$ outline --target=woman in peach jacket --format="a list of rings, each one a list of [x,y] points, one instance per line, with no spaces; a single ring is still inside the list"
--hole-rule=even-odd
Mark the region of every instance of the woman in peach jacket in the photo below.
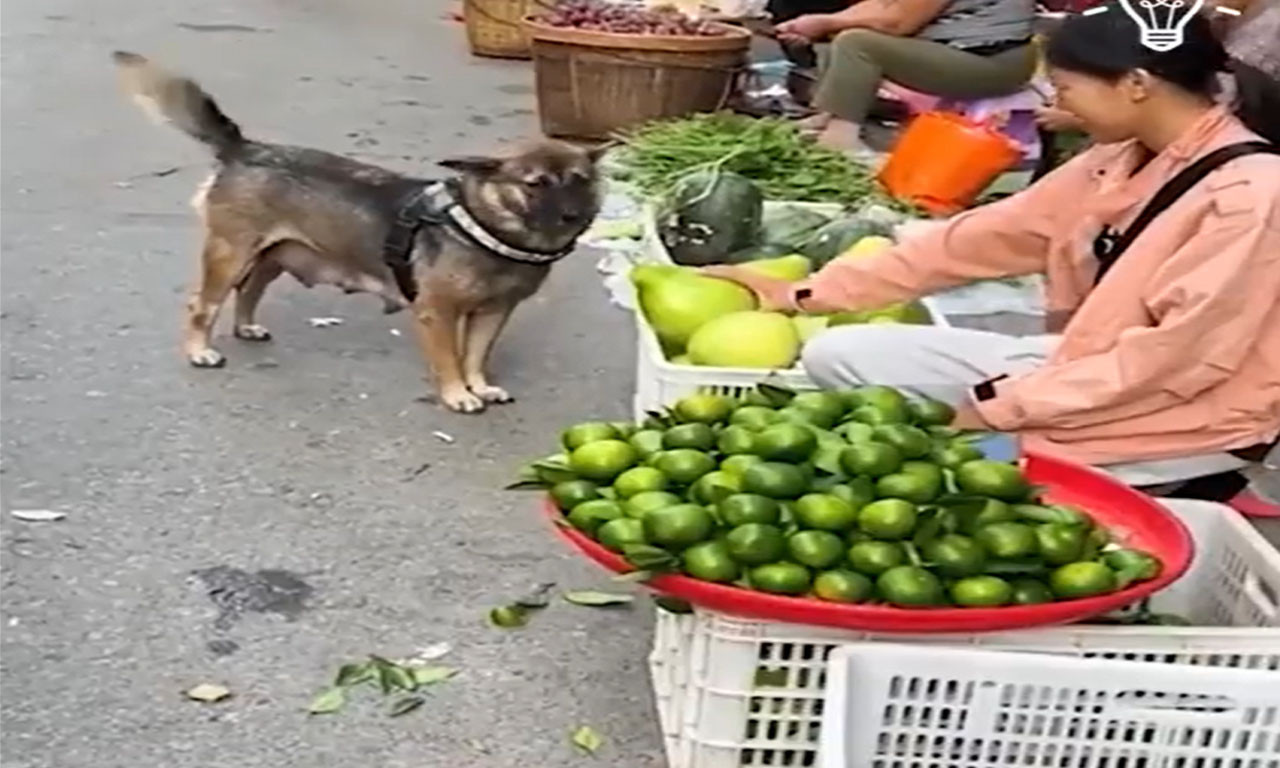
[[[825,387],[847,387],[865,383],[898,384],[960,405],[955,426],[1016,433],[1026,447],[1101,466],[1138,487],[1183,482],[1185,488],[1226,498],[1244,486],[1236,471],[1265,452],[1280,432],[1280,155],[1280,85],[1254,69],[1230,61],[1203,17],[1187,25],[1182,45],[1164,54],[1145,48],[1129,16],[1113,7],[1105,12],[1068,19],[1053,38],[1046,53],[1060,106],[1075,114],[1099,144],[1016,196],[962,214],[869,259],[834,261],[806,282],[792,285],[728,267],[710,268],[755,290],[765,306],[815,313],[875,308],[977,280],[1044,273],[1050,335],[1021,337],[964,329],[905,326],[852,326],[834,329],[809,342],[802,357],[810,376]],[[1154,218],[1122,251],[1115,247],[1159,189],[1189,166],[1218,149],[1242,143],[1251,145],[1204,176]],[[1218,72],[1234,66],[1238,96],[1235,110],[1214,103]]]

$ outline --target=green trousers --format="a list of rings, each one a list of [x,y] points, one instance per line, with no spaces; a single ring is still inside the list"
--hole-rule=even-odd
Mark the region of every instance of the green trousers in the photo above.
[[[888,80],[916,91],[951,98],[972,99],[1006,95],[1017,91],[1027,83],[1035,72],[1036,62],[1034,50],[1030,44],[988,56],[971,53],[940,43],[916,38],[894,36],[862,29],[852,29],[841,33],[830,44],[814,101],[816,108],[845,120],[861,124],[872,105],[882,80]]]

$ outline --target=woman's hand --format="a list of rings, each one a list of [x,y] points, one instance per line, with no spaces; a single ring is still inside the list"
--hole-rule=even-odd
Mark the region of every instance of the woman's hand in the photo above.
[[[1051,106],[1042,106],[1035,109],[1035,121],[1042,128],[1052,131],[1083,130],[1083,124],[1075,114],[1060,108]]]
[[[814,43],[830,37],[836,31],[834,21],[830,14],[807,14],[776,26],[775,32],[779,39],[789,42],[797,42]]]
[[[702,268],[701,273],[710,276],[732,281],[752,291],[756,296],[761,310],[770,311],[793,308],[791,301],[792,282],[760,274],[738,266],[726,265],[715,265]]]
[[[968,403],[963,403],[956,408],[956,412],[950,425],[953,428],[963,430],[988,430],[992,428],[983,419],[975,407]]]

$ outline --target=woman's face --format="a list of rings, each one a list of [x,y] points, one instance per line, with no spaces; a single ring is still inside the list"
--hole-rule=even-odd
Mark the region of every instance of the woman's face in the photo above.
[[[1099,143],[1111,143],[1132,138],[1141,115],[1141,109],[1148,96],[1145,79],[1136,73],[1125,75],[1115,81],[1053,67],[1048,74],[1056,92],[1055,106],[1072,113],[1079,119],[1088,133]]]

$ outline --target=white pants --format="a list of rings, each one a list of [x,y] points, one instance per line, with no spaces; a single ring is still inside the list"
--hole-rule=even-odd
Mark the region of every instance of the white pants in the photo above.
[[[1042,364],[1061,337],[1053,335],[1019,337],[986,331],[946,327],[884,324],[848,326],[831,329],[812,340],[803,351],[803,363],[810,377],[823,388],[845,388],[869,384],[881,384],[895,387],[912,394],[954,404],[966,401],[973,386],[1000,374],[1020,375]],[[1155,485],[1243,468],[1248,463],[1225,452],[1179,458],[1108,465],[1099,467],[1132,486]]]

